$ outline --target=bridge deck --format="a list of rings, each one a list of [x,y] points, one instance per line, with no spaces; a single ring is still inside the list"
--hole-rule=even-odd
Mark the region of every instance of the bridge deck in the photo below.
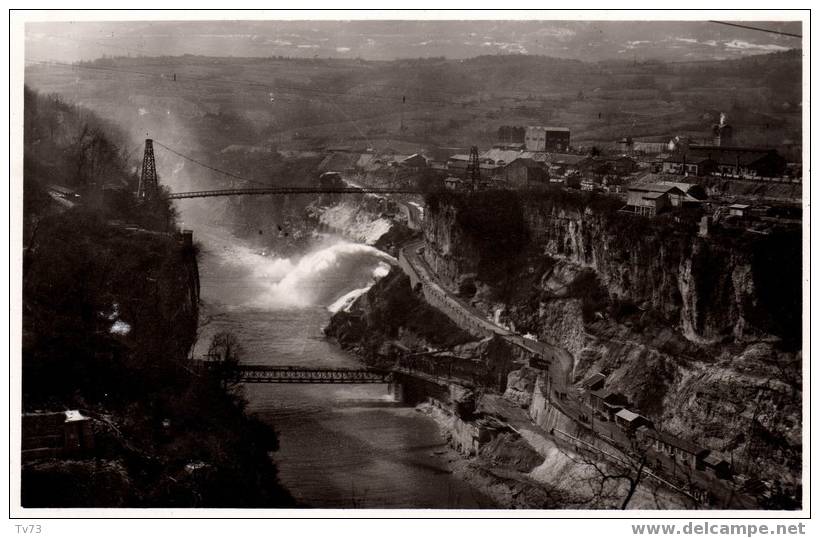
[[[241,188],[182,192],[169,194],[168,199],[181,199],[246,195],[273,195],[296,194],[425,194],[430,191],[424,191],[417,188],[371,188],[349,187],[271,187],[269,188]]]
[[[241,365],[234,376],[237,380],[243,383],[304,383],[327,384],[357,384],[386,383],[390,381],[390,373],[381,371],[365,369],[317,368],[300,367],[252,365]]]

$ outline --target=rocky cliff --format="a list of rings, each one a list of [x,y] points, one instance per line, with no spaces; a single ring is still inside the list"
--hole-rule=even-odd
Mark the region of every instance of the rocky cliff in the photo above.
[[[619,212],[621,201],[585,193],[554,191],[518,195],[510,192],[431,196],[424,224],[425,258],[451,288],[460,292],[489,316],[514,329],[560,345],[573,355],[575,382],[598,370],[607,375],[607,387],[629,396],[632,407],[649,416],[661,427],[724,455],[741,471],[793,481],[799,480],[801,441],[801,236],[799,230],[773,229],[767,234],[756,234],[734,227],[714,227],[706,237],[699,236],[696,217],[680,213],[651,220]]]

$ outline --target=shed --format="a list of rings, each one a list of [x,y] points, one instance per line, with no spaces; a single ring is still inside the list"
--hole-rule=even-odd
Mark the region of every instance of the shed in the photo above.
[[[746,216],[750,208],[750,205],[744,204],[733,204],[728,207],[730,215],[735,216],[739,216],[741,217]]]
[[[624,429],[630,431],[635,431],[638,427],[652,424],[649,420],[641,415],[624,408],[619,411],[615,414],[615,422]]]

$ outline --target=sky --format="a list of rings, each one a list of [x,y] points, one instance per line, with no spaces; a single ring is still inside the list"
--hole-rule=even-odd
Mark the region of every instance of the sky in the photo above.
[[[104,56],[148,56],[189,54],[213,56],[262,57],[274,56],[366,59],[381,60],[443,56],[456,59],[499,54],[532,54],[591,61],[619,59],[680,61],[729,59],[802,47],[800,38],[728,26],[706,21],[464,21],[258,21],[224,21],[96,22],[62,22],[26,23],[25,54],[27,60],[69,62],[94,59]],[[802,36],[802,22],[734,22]]]

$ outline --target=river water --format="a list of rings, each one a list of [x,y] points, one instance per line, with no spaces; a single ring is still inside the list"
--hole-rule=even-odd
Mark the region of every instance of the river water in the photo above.
[[[426,415],[394,401],[385,384],[355,385],[247,384],[243,388],[250,409],[279,432],[280,449],[274,454],[281,480],[299,502],[312,507],[337,508],[479,508],[493,505],[486,497],[450,473],[447,463],[458,456],[448,449],[436,423]],[[202,308],[200,339],[193,353],[203,356],[214,332],[228,330],[236,334],[243,346],[245,363],[340,367],[359,367],[357,360],[323,337],[322,330],[331,315],[329,307],[355,295],[388,272],[392,259],[374,248],[329,236],[318,241],[315,250],[295,260],[263,255],[216,227],[195,226],[195,237],[204,248],[200,259]]]

